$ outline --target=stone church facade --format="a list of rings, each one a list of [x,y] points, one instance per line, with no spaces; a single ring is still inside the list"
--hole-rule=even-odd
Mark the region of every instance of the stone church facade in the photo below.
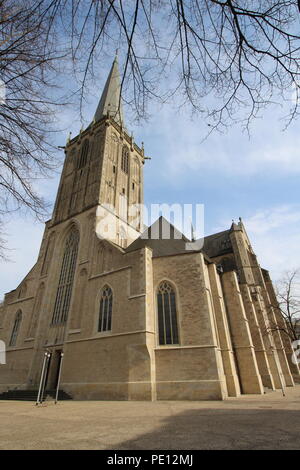
[[[75,399],[133,400],[212,400],[245,394],[262,394],[267,390],[293,386],[299,374],[298,364],[293,364],[291,343],[282,330],[283,320],[276,308],[276,298],[268,272],[259,265],[241,219],[225,231],[206,237],[202,249],[186,250],[187,239],[162,217],[143,234],[142,210],[138,209],[134,215],[130,213],[130,206],[142,207],[143,201],[143,178],[144,152],[127,133],[120,104],[120,91],[118,65],[115,59],[92,123],[76,137],[68,140],[65,149],[65,160],[52,218],[47,222],[37,262],[18,287],[6,295],[0,310],[0,337],[7,345],[7,365],[0,365],[0,392],[13,389],[34,390],[38,388],[45,350],[52,354],[48,364],[47,387],[55,389],[62,351],[61,388]],[[112,212],[115,225],[114,235],[100,236],[96,228]],[[169,240],[161,236],[164,228],[171,230]],[[148,236],[154,227],[159,236]]]

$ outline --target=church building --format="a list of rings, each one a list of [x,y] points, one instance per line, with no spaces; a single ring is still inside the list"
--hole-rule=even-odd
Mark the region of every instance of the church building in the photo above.
[[[54,390],[60,377],[60,388],[74,399],[91,400],[219,400],[244,394],[263,394],[270,390],[292,387],[299,376],[299,366],[293,363],[291,342],[283,331],[284,321],[278,310],[274,289],[267,270],[260,267],[241,219],[222,232],[205,237],[201,249],[195,242],[195,249],[185,249],[189,240],[162,216],[150,227],[143,227],[143,169],[146,158],[143,147],[137,145],[126,129],[122,110],[118,64],[115,58],[94,117],[89,126],[66,143],[64,164],[52,217],[46,224],[37,261],[17,288],[7,293],[0,309],[0,339],[6,343],[6,364],[0,364],[0,394],[9,390],[38,390],[46,352],[46,389]],[[163,236],[167,230],[171,236]]]

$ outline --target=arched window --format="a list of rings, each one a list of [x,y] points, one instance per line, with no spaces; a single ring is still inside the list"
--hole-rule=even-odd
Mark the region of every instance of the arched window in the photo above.
[[[77,229],[73,228],[66,242],[59,281],[56,297],[52,320],[52,324],[61,324],[66,322],[71,298],[74,277],[78,250],[79,238],[79,233]]]
[[[78,169],[80,169],[84,167],[86,165],[88,152],[89,148],[89,142],[86,138],[83,143],[80,156],[78,163]]]
[[[16,314],[16,315],[12,332],[9,344],[9,346],[15,346],[16,344],[17,338],[19,331],[22,319],[22,313],[20,309]]]
[[[113,297],[111,288],[107,286],[105,286],[102,291],[101,299],[100,302],[99,321],[98,326],[98,330],[99,332],[112,330],[111,329],[112,313],[112,307]]]
[[[159,345],[174,344],[179,344],[178,329],[177,320],[176,301],[176,297],[175,292],[173,288],[167,281],[164,281],[160,284],[157,295],[158,315],[159,341]]]
[[[127,146],[125,145],[124,144],[122,151],[121,168],[124,173],[128,174],[129,162],[129,150]]]

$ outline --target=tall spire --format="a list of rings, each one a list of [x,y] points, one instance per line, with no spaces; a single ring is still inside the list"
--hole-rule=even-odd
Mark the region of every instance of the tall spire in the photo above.
[[[94,117],[94,122],[98,121],[104,116],[108,114],[119,124],[124,124],[122,105],[120,98],[121,89],[120,80],[120,75],[119,71],[117,53],[113,63],[108,77],[100,100]]]

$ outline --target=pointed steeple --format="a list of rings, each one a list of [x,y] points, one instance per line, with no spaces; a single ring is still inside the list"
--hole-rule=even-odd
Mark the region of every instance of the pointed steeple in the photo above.
[[[96,122],[106,115],[108,115],[114,119],[118,124],[124,124],[122,105],[120,97],[121,89],[120,81],[120,77],[117,54],[113,63],[108,77],[100,100],[94,117],[94,122]]]

